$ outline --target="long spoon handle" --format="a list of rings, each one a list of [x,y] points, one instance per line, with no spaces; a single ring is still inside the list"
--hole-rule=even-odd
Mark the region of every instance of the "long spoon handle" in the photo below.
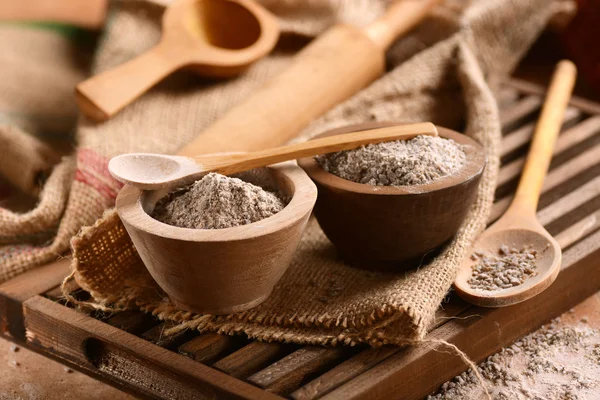
[[[114,68],[92,77],[77,85],[76,90],[76,98],[80,109],[85,114],[99,121],[104,121],[126,106],[170,73],[179,68],[182,63],[182,57],[161,42],[155,47],[127,62]]]
[[[364,29],[365,32],[370,39],[384,49],[386,49],[399,37],[417,25],[431,10],[435,6],[443,0],[398,0],[391,4],[383,15]]]
[[[534,132],[532,141],[524,168],[515,197],[509,210],[523,212],[529,215],[535,215],[544,179],[549,168],[556,140],[562,126],[563,116],[572,93],[577,73],[575,65],[567,60],[562,60],[557,65],[538,121]]]
[[[227,175],[281,162],[290,160],[357,148],[363,145],[395,140],[407,140],[419,135],[437,136],[438,132],[434,124],[427,122],[366,130],[342,135],[336,135],[285,146],[238,155],[203,156],[195,157],[196,162],[200,165],[201,169],[207,172],[216,172]]]

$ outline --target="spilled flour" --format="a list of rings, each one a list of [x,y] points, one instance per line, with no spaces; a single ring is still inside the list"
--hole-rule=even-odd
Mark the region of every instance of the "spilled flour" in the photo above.
[[[450,139],[421,135],[409,140],[387,142],[376,144],[370,144],[353,150],[337,152],[316,157],[317,162],[327,171],[342,178],[359,183],[381,186],[396,186],[417,185],[429,183],[454,173],[464,164],[466,157],[461,145]]]
[[[536,263],[537,251],[527,247],[523,248],[519,250],[502,245],[498,252],[498,256],[490,256],[476,252],[471,257],[472,260],[477,261],[472,268],[472,276],[467,282],[471,288],[488,291],[492,291],[510,288],[521,285],[529,278],[537,275],[537,267]]]
[[[243,225],[255,222],[271,216],[282,210],[285,206],[284,202],[277,194],[267,191],[260,187],[237,178],[233,178],[214,173],[209,173],[189,187],[177,190],[158,202],[151,216],[164,223],[179,227],[201,229],[219,229]]]
[[[549,400],[596,399],[600,398],[600,331],[589,327],[585,318],[574,326],[565,326],[560,323],[559,317],[537,331],[519,340],[512,345],[489,357],[478,366],[493,399],[506,400],[520,399]],[[470,370],[441,385],[437,393],[428,397],[427,400],[485,399],[480,383]]]

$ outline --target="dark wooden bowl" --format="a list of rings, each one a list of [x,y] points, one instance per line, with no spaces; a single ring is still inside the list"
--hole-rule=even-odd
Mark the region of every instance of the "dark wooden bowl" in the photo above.
[[[423,256],[437,249],[456,233],[475,198],[478,184],[486,163],[486,157],[482,146],[467,136],[438,126],[439,136],[452,139],[463,145],[467,156],[467,162],[457,173],[429,184],[409,186],[375,186],[358,183],[341,178],[326,171],[312,158],[299,159],[298,163],[318,186],[318,197],[314,212],[322,229],[337,248],[342,258],[355,265],[372,268],[391,268],[396,270],[410,268],[421,261]],[[374,128],[395,125],[383,122],[349,126],[329,131],[317,136],[321,137]]]

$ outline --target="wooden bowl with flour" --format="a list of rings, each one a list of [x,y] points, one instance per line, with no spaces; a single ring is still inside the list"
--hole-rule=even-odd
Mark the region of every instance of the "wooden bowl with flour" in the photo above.
[[[354,182],[337,176],[324,170],[314,158],[304,158],[297,161],[316,184],[319,192],[315,213],[319,223],[324,232],[337,248],[342,258],[352,264],[367,268],[400,270],[411,268],[419,264],[424,256],[440,247],[455,235],[475,198],[479,181],[486,164],[486,158],[482,146],[467,136],[445,128],[438,127],[439,136],[453,140],[461,145],[466,155],[466,161],[455,173],[426,184],[407,186],[376,186]],[[371,123],[344,127],[323,133],[319,137],[394,125],[396,123]]]
[[[201,313],[218,314],[238,312],[258,305],[268,297],[276,284],[287,269],[311,213],[317,197],[316,187],[302,169],[290,162],[237,174],[236,177],[271,191],[278,191],[286,198],[287,204],[281,211],[265,219],[244,225],[221,229],[194,229],[177,227],[162,223],[150,216],[159,200],[166,196],[170,190],[142,191],[132,186],[125,186],[119,193],[116,203],[117,210],[142,260],[153,278],[179,308]]]

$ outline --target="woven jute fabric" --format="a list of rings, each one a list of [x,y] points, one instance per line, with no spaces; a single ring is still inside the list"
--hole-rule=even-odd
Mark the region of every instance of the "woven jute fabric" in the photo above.
[[[0,28],[0,145],[2,152],[0,167],[0,175],[16,188],[29,195],[38,195],[45,180],[55,164],[60,161],[60,156],[46,140],[51,139],[54,143],[58,140],[66,139],[75,128],[77,112],[72,93],[74,85],[85,76],[79,58],[71,56],[76,46],[70,38],[56,31],[14,24],[2,24]],[[9,235],[3,227],[8,226],[0,221],[0,235],[5,236]],[[60,214],[50,217],[58,220]],[[15,226],[7,229],[14,230],[20,229]]]
[[[73,148],[73,135],[77,120],[77,109],[73,95],[74,86],[85,78],[90,51],[65,31],[41,25],[9,23],[5,22],[0,27],[0,178],[9,184],[2,186],[3,200],[0,207],[0,283],[37,265],[50,261],[66,251],[69,239],[76,231],[72,230],[60,240],[56,239],[66,206],[74,175],[75,161],[72,157],[60,158]],[[31,211],[2,207],[12,198],[26,199],[30,197],[37,198],[37,205]]]
[[[59,160],[59,154],[52,149],[52,147],[40,140],[34,136],[24,132],[13,125],[7,124],[0,124],[0,147],[4,152],[0,166],[0,174],[16,187],[26,193],[36,195],[41,189],[42,183],[45,179],[46,175]]]
[[[411,341],[422,338],[436,311],[451,285],[459,262],[473,239],[483,229],[492,201],[498,167],[498,146],[500,131],[496,104],[486,81],[509,73],[552,15],[551,0],[446,1],[427,21],[388,50],[388,70],[383,77],[306,128],[298,140],[304,140],[325,129],[368,121],[429,121],[456,128],[466,120],[466,132],[484,145],[489,159],[476,200],[459,232],[435,260],[408,274],[382,274],[352,268],[341,262],[315,221],[311,220],[289,269],[265,303],[246,312],[224,316],[198,315],[176,309],[149,276],[114,210],[101,214],[112,206],[120,185],[107,174],[107,160],[114,155],[133,151],[174,153],[222,114],[285,66],[303,41],[318,35],[337,21],[363,26],[375,18],[384,10],[386,1],[300,0],[279,1],[266,0],[262,3],[280,17],[283,39],[276,50],[237,79],[219,82],[209,81],[185,72],[176,73],[106,123],[98,124],[82,119],[77,130],[78,144],[75,171],[57,234],[52,243],[24,256],[16,253],[3,262],[3,271],[44,263],[57,253],[66,250],[69,239],[85,226],[72,241],[74,275],[79,284],[91,293],[97,306],[115,309],[140,309],[180,324],[178,329],[195,329],[244,334],[262,339],[324,344],[365,342],[374,345]],[[163,6],[154,1],[114,1],[95,62],[96,73],[126,61],[157,43]]]
[[[74,130],[77,118],[77,109],[73,96],[73,87],[86,77],[86,53],[76,41],[67,34],[55,29],[51,29],[24,24],[12,24],[4,22],[0,27],[0,124],[16,126],[25,132],[45,138],[60,139]]]

